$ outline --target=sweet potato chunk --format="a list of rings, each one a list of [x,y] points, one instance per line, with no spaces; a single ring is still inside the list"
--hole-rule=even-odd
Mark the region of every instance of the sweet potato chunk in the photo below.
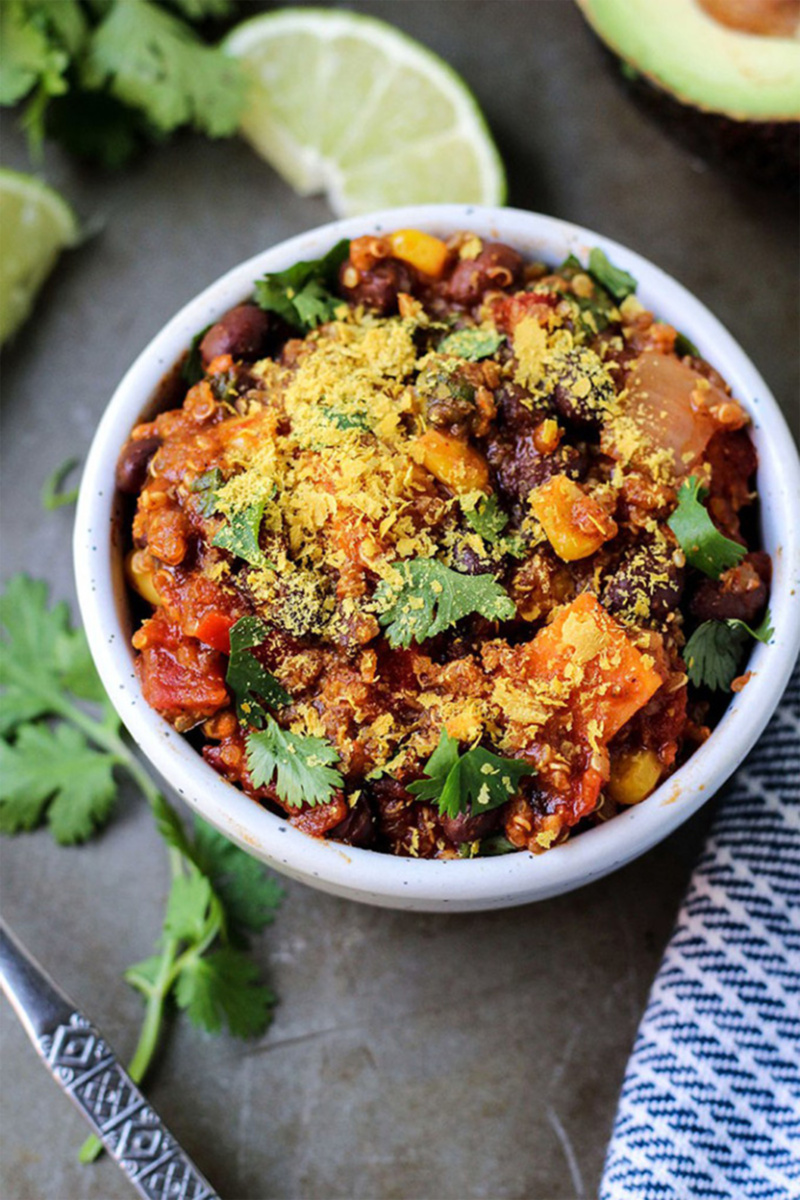
[[[487,491],[489,486],[489,469],[485,458],[479,451],[457,438],[430,428],[415,444],[416,455],[421,463],[432,475],[456,494],[472,491]]]
[[[617,525],[601,506],[575,482],[564,475],[557,475],[538,487],[529,498],[530,507],[542,526],[553,549],[562,560],[568,562],[588,557],[617,533]]]
[[[569,686],[569,710],[572,716],[573,734],[588,738],[597,745],[605,745],[632,716],[651,698],[662,682],[650,656],[642,654],[629,640],[622,626],[611,617],[591,593],[582,593],[573,601],[557,610],[554,620],[537,634],[524,650],[523,669],[534,678],[558,681]]]

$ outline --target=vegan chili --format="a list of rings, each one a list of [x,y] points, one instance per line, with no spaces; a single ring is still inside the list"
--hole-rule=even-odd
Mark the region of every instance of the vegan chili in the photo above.
[[[118,487],[136,498],[126,574],[146,613],[132,641],[147,703],[194,741],[208,763],[228,781],[308,833],[403,856],[449,858],[525,849],[539,853],[649,795],[708,735],[722,708],[713,690],[739,686],[747,641],[766,611],[771,561],[757,546],[753,482],[757,464],[746,413],[723,379],[689,342],[635,299],[635,280],[593,250],[587,266],[572,257],[556,269],[526,260],[512,247],[460,232],[446,241],[412,229],[343,242],[319,263],[303,263],[257,282],[254,300],[235,307],[195,340],[168,410],[134,429],[118,463]]]

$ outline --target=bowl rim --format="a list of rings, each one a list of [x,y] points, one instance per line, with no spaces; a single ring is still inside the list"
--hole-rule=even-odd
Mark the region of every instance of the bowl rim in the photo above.
[[[622,866],[664,838],[712,796],[754,745],[780,700],[800,647],[800,621],[795,610],[800,578],[800,523],[792,522],[792,513],[800,510],[800,459],[782,413],[755,366],[716,317],[682,285],[639,254],[580,225],[524,210],[467,205],[420,205],[334,221],[282,241],[235,266],[184,305],[139,354],[116,389],[100,420],[86,461],[76,513],[73,550],[79,605],[93,658],[114,707],[136,743],[168,783],[198,814],[243,848],[288,875],[323,890],[365,902],[399,908],[455,911],[517,905],[572,890]],[[262,807],[214,772],[197,751],[143,700],[133,665],[133,655],[121,618],[121,567],[116,546],[114,469],[120,448],[149,403],[163,375],[174,365],[196,331],[251,294],[254,281],[267,270],[280,270],[303,258],[317,257],[341,238],[405,227],[445,234],[462,229],[507,241],[529,256],[557,262],[571,251],[584,261],[590,247],[597,246],[639,281],[637,296],[660,317],[687,333],[731,385],[750,413],[758,455],[763,538],[773,556],[774,572],[770,606],[776,633],[768,646],[756,644],[747,667],[752,673],[746,687],[734,697],[710,738],[645,801],[537,856],[524,851],[492,858],[425,860],[398,857],[310,837]]]

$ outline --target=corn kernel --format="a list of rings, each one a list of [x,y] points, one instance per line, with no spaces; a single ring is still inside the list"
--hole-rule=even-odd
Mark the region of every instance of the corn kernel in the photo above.
[[[659,780],[662,772],[661,764],[656,753],[652,750],[645,749],[625,753],[612,760],[610,777],[608,788],[610,796],[617,804],[629,806],[639,803],[653,791]]]
[[[141,596],[155,607],[161,606],[162,601],[160,595],[156,590],[153,582],[152,561],[145,551],[133,550],[126,556],[124,565],[126,577],[131,587]]]

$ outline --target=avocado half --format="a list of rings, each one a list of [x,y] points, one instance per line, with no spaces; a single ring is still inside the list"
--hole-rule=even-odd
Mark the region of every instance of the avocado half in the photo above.
[[[650,109],[700,152],[766,182],[796,183],[800,174],[800,0],[576,0],[582,12],[603,43],[624,65],[624,77]]]

